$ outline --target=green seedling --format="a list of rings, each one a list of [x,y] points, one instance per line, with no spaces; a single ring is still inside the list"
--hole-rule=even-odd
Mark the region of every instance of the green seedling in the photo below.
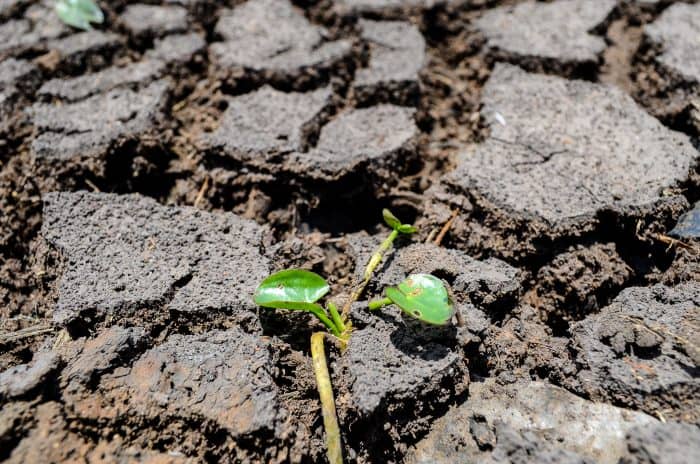
[[[263,280],[255,292],[254,299],[255,303],[266,308],[296,310],[309,312],[322,322],[335,341],[344,351],[352,331],[351,323],[348,319],[351,306],[361,295],[375,271],[399,234],[413,234],[417,229],[411,225],[401,223],[392,213],[385,209],[383,215],[385,222],[393,230],[373,254],[368,263],[363,274],[363,279],[354,290],[344,305],[341,315],[332,301],[327,301],[325,309],[319,302],[330,291],[327,282],[319,275],[309,271],[298,269],[283,270],[272,275]],[[329,333],[317,332],[311,335],[311,352],[315,377],[320,398],[326,438],[327,456],[330,464],[343,464],[340,430],[338,424],[332,387],[325,354],[324,339]]]
[[[310,271],[299,269],[291,269],[278,272],[264,279],[255,292],[254,300],[256,304],[269,308],[308,311],[318,318],[334,336],[344,344],[350,333],[332,301],[327,301],[327,309],[317,302],[327,294],[330,288],[325,280],[317,274]],[[326,362],[323,332],[317,332],[311,335],[311,351],[318,392],[321,400],[323,421],[326,432],[327,454],[330,464],[342,464],[342,454],[341,441],[329,371]]]
[[[98,5],[91,0],[58,0],[55,7],[56,12],[58,16],[64,23],[76,28],[84,30],[88,30],[92,29],[91,23],[101,24],[104,20],[104,15]]]
[[[450,321],[455,312],[447,289],[442,281],[436,277],[428,274],[412,274],[396,287],[389,287],[385,289],[385,298],[369,302],[369,310],[376,310],[390,304],[395,304],[406,314],[423,322],[435,325],[445,325]]]

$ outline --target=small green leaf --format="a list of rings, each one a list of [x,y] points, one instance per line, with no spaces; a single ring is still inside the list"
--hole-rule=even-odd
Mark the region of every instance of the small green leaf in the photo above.
[[[383,217],[385,222],[390,228],[394,229],[398,229],[402,224],[396,216],[392,214],[389,210],[385,208],[385,209],[382,210]]]
[[[261,306],[273,308],[313,311],[319,308],[324,309],[316,302],[329,292],[329,286],[323,278],[314,272],[300,269],[290,269],[281,271],[271,275],[261,282],[255,293],[254,299],[255,303]]]
[[[411,234],[417,232],[418,229],[412,225],[406,224],[402,224],[396,229],[400,232],[406,234]]]
[[[57,14],[62,21],[67,24],[74,27],[85,30],[91,29],[90,23],[102,23],[104,20],[104,15],[100,8],[91,0],[59,0],[55,7]]]
[[[454,309],[446,288],[441,280],[429,274],[412,274],[396,287],[390,287],[386,289],[386,296],[407,314],[426,323],[437,325],[443,325],[448,323],[454,313]]]

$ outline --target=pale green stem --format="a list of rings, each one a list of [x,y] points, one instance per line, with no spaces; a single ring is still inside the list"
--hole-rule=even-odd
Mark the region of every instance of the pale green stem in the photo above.
[[[336,325],[328,316],[322,306],[319,305],[310,310],[335,336],[340,336],[342,332],[339,329]]]
[[[346,327],[338,311],[336,306],[330,301],[328,301],[327,306],[330,313],[332,319],[336,327],[341,334],[345,332]]]
[[[381,262],[385,252],[390,249],[394,241],[400,233],[395,228],[390,234],[380,245],[371,257],[364,272],[363,280],[355,290],[345,304],[342,311],[342,317],[343,321],[347,321],[348,316],[350,312],[352,304],[359,299],[362,293],[369,282],[375,270]]]
[[[394,241],[399,234],[399,231],[395,229],[390,234],[380,245],[370,259],[365,270],[364,275],[364,279],[367,283],[371,278],[373,273],[381,261],[385,252],[390,249]]]
[[[325,334],[321,332],[317,332],[311,335],[311,353],[313,362],[313,366],[320,398],[326,438],[327,456],[330,464],[341,464],[343,463],[340,431],[337,418],[333,392],[325,354],[325,349],[323,341]]]
[[[389,305],[393,303],[389,298],[382,298],[384,299],[375,300],[368,303],[368,306],[370,310],[377,310],[385,306]]]

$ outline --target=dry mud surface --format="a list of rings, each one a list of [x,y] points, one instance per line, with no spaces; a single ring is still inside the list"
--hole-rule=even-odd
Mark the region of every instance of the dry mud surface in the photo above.
[[[80,33],[60,23],[50,1],[0,0],[0,460],[14,463],[133,462],[166,463],[223,462],[305,463],[324,462],[323,429],[309,352],[309,335],[320,326],[304,314],[263,311],[250,299],[258,282],[272,271],[294,266],[311,269],[327,277],[341,305],[386,230],[380,219],[384,206],[420,228],[416,236],[400,238],[367,288],[364,301],[415,272],[432,273],[448,282],[465,324],[433,329],[405,319],[394,306],[372,315],[361,300],[352,307],[354,331],[346,352],[328,351],[347,462],[366,463],[698,463],[700,457],[700,4],[694,1],[646,0],[280,0],[103,2],[105,25]],[[452,217],[439,246],[433,240]]]

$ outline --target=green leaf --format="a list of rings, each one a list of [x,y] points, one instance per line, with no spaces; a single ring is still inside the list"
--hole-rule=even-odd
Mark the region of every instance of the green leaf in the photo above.
[[[386,289],[386,296],[407,314],[426,323],[437,325],[443,325],[448,323],[454,313],[454,309],[446,288],[441,280],[429,274],[412,274],[396,287],[390,287]]]
[[[278,272],[264,279],[256,290],[254,298],[255,303],[261,306],[272,308],[313,311],[319,308],[323,311],[323,307],[315,302],[329,292],[329,286],[323,278],[314,272],[300,269],[291,269]]]
[[[390,228],[394,229],[398,229],[402,224],[396,216],[392,214],[389,210],[385,208],[385,209],[382,210],[383,217],[385,222]]]
[[[55,7],[57,14],[62,21],[67,24],[74,27],[85,30],[91,29],[90,23],[102,23],[104,20],[104,15],[100,8],[91,0],[59,0]]]
[[[407,234],[411,234],[417,232],[418,229],[412,225],[407,224],[403,224],[399,226],[397,230],[402,233]]]

